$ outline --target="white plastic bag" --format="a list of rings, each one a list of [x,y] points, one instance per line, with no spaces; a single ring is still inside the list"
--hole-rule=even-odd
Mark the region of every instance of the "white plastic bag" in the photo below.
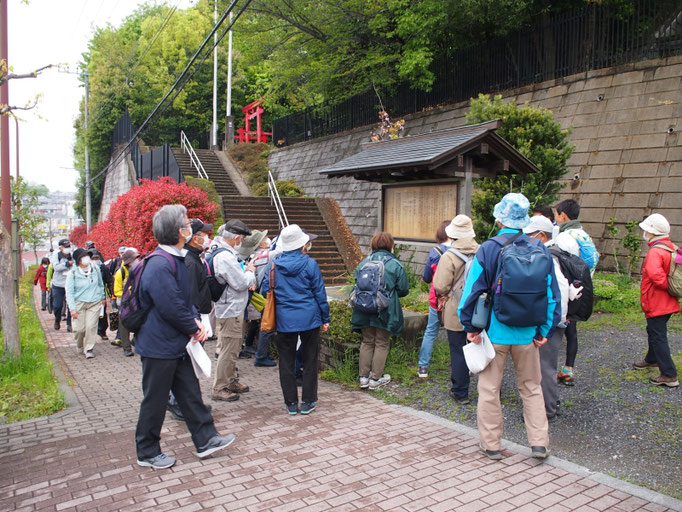
[[[475,343],[469,343],[463,347],[463,351],[466,363],[471,372],[475,373],[479,373],[485,369],[495,356],[495,350],[485,330],[480,332],[481,342],[477,344]]]

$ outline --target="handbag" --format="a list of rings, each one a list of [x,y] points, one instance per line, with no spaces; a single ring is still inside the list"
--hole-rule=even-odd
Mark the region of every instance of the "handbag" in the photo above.
[[[109,329],[112,331],[117,331],[119,328],[119,313],[116,309],[116,311],[112,311],[108,313],[109,321]]]
[[[463,351],[466,363],[470,371],[474,373],[479,373],[484,370],[495,357],[495,350],[485,330],[480,332],[481,342],[479,343],[469,343],[463,347]]]
[[[262,332],[272,332],[276,330],[276,320],[275,297],[274,293],[275,283],[275,270],[274,272],[275,265],[273,260],[273,262],[269,272],[269,288],[266,295],[265,305],[262,312],[261,326],[260,328]]]

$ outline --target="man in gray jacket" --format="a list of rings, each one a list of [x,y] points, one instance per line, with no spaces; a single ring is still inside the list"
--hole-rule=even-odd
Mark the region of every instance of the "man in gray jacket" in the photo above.
[[[66,239],[59,240],[59,250],[52,255],[50,261],[53,267],[53,274],[51,283],[53,311],[55,320],[54,323],[54,329],[59,331],[63,308],[67,308],[66,301],[66,291],[65,293],[66,278],[74,263],[71,253],[72,253],[71,243]],[[71,319],[70,313],[66,315],[67,332],[72,332]]]
[[[227,285],[221,297],[215,304],[219,353],[212,393],[212,400],[233,401],[239,399],[239,393],[248,392],[249,387],[240,383],[236,371],[236,366],[243,335],[244,312],[249,299],[249,289],[256,285],[255,266],[251,263],[245,266],[239,260],[237,248],[251,232],[245,224],[238,220],[231,220],[218,229],[217,247],[213,254],[213,265],[215,276],[219,283]]]

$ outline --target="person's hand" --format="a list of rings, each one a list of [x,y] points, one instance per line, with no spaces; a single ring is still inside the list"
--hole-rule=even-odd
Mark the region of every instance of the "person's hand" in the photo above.
[[[582,296],[583,286],[581,286],[577,288],[573,285],[569,285],[569,301],[572,301],[577,299],[581,297]]]
[[[467,340],[476,344],[478,344],[482,342],[481,338],[480,333],[471,332],[467,332]]]
[[[326,323],[321,326],[321,331],[323,332],[327,332],[329,328],[330,323]]]
[[[74,319],[78,318],[78,312],[76,311],[71,311],[70,316]]]
[[[256,270],[256,268],[253,262],[251,261],[250,260],[246,267],[247,272],[248,271],[255,272]]]
[[[254,286],[253,284],[250,288],[249,286],[249,291],[255,291],[256,289],[256,285],[254,282]]]
[[[542,337],[540,338],[534,338],[533,341],[534,345],[539,348],[540,347],[548,342],[548,340],[546,337]]]
[[[101,303],[106,306],[107,304],[107,299],[105,298],[106,299],[102,299]]]
[[[205,342],[208,336],[207,331],[203,325],[199,320],[195,319],[195,321],[199,330],[193,335],[192,343],[201,342]]]

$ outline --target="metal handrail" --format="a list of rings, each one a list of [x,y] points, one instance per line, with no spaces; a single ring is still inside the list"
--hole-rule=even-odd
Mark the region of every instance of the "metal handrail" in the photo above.
[[[275,180],[270,170],[268,168],[268,189],[271,200],[275,207],[279,218],[280,229],[286,226],[289,226],[289,224],[281,199],[277,190]]]
[[[188,153],[192,164],[196,169],[198,173],[199,177],[204,179],[209,180],[208,176],[201,163],[185,133],[181,129],[181,146],[184,152]]]

